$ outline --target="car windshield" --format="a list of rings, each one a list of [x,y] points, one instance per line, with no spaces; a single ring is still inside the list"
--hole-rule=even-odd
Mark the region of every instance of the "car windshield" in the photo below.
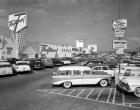
[[[11,65],[9,64],[2,64],[4,65],[0,64],[0,68],[5,67],[11,67]]]
[[[17,65],[28,65],[28,63],[24,62],[20,63],[17,63]]]

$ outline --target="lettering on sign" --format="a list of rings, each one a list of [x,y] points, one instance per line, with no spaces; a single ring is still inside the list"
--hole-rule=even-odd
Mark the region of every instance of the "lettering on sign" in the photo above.
[[[9,15],[8,24],[9,29],[14,32],[18,32],[25,28],[26,26],[27,28],[27,14],[25,13],[19,13],[15,14]]]

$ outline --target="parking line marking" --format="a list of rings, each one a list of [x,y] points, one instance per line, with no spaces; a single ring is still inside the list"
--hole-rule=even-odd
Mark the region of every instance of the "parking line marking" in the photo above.
[[[86,90],[84,89],[83,89],[75,96],[77,97],[84,91]]]
[[[73,89],[72,91],[67,94],[68,95],[72,94],[76,89]]]
[[[89,93],[84,99],[88,99],[89,95],[95,90],[93,88]]]
[[[88,99],[88,98],[90,95],[90,93],[91,95],[94,90],[95,89],[91,89],[87,96],[85,97],[87,98],[80,97],[76,97],[80,95],[80,93],[84,92],[86,89],[82,89],[79,94],[79,95],[74,96],[70,95],[67,95],[70,94],[76,90],[77,89],[71,89],[71,90],[68,94],[60,94],[66,91],[67,90],[69,89],[60,89],[63,91],[60,91],[60,93],[55,92],[59,89],[39,89],[35,91],[41,92],[55,94],[66,96],[75,97],[76,98],[88,100],[93,101],[99,102],[106,103],[108,102],[108,104],[112,104],[120,106],[124,106],[134,108],[140,108],[140,107],[135,106],[132,104],[140,104],[140,103],[126,103],[125,100],[125,96],[124,92],[122,97],[123,97],[122,101],[123,99],[123,102],[119,104],[117,103],[115,103],[115,101],[116,97],[115,99],[117,91],[114,87],[114,89],[112,88],[110,88],[110,93],[109,93],[107,101],[103,101],[92,99]],[[113,103],[109,102],[111,96],[112,93],[113,95],[113,100],[112,102]],[[101,88],[100,93],[98,95],[98,97],[101,92],[102,94],[103,90]]]
[[[56,89],[55,89],[50,92],[48,93],[56,93],[54,92],[58,90]]]
[[[125,105],[125,101],[124,90],[123,92],[123,97],[122,95],[123,101],[123,105]]]
[[[114,88],[114,92],[113,99],[112,103],[114,104],[115,100],[116,90],[116,88]]]
[[[63,92],[64,92],[68,89],[65,89],[63,90],[56,94],[63,94]]]
[[[106,102],[108,103],[111,95],[112,89],[111,87],[109,94]]]
[[[57,93],[56,94],[68,97],[72,97],[80,99],[85,99],[86,100],[99,102],[103,103],[107,103],[105,101],[101,101],[93,99],[88,99],[87,97],[87,99],[80,97],[78,97],[70,95],[69,96],[65,94],[61,94]],[[135,108],[140,108],[140,107],[136,107],[131,105],[133,104],[125,105],[114,103],[113,105],[121,106]],[[113,104],[109,102],[108,104]],[[51,93],[54,94],[56,93]]]
[[[98,95],[95,100],[98,100],[103,90],[104,89],[101,89]]]

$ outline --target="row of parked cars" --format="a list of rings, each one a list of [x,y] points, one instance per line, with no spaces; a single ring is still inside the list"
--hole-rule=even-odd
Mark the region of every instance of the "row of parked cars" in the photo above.
[[[43,69],[49,67],[61,66],[63,65],[74,64],[77,62],[74,59],[70,58],[60,58],[62,59],[54,58],[35,58],[23,60],[19,59],[11,58],[12,59],[3,60],[5,61],[0,61],[0,75],[14,74],[14,73],[29,72],[27,73],[33,72],[33,70],[39,69]]]

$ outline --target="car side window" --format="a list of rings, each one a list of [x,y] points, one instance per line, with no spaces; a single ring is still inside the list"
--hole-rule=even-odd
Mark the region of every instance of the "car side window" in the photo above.
[[[109,68],[105,66],[101,68],[103,69],[101,70],[109,70]]]
[[[73,70],[73,75],[81,75],[81,71],[77,70]]]
[[[88,70],[84,70],[83,73],[83,75],[90,75],[90,71]]]
[[[56,74],[61,75],[71,75],[71,70],[64,70],[62,71],[58,71],[58,73]]]
[[[96,67],[92,70],[101,70],[101,67]]]

